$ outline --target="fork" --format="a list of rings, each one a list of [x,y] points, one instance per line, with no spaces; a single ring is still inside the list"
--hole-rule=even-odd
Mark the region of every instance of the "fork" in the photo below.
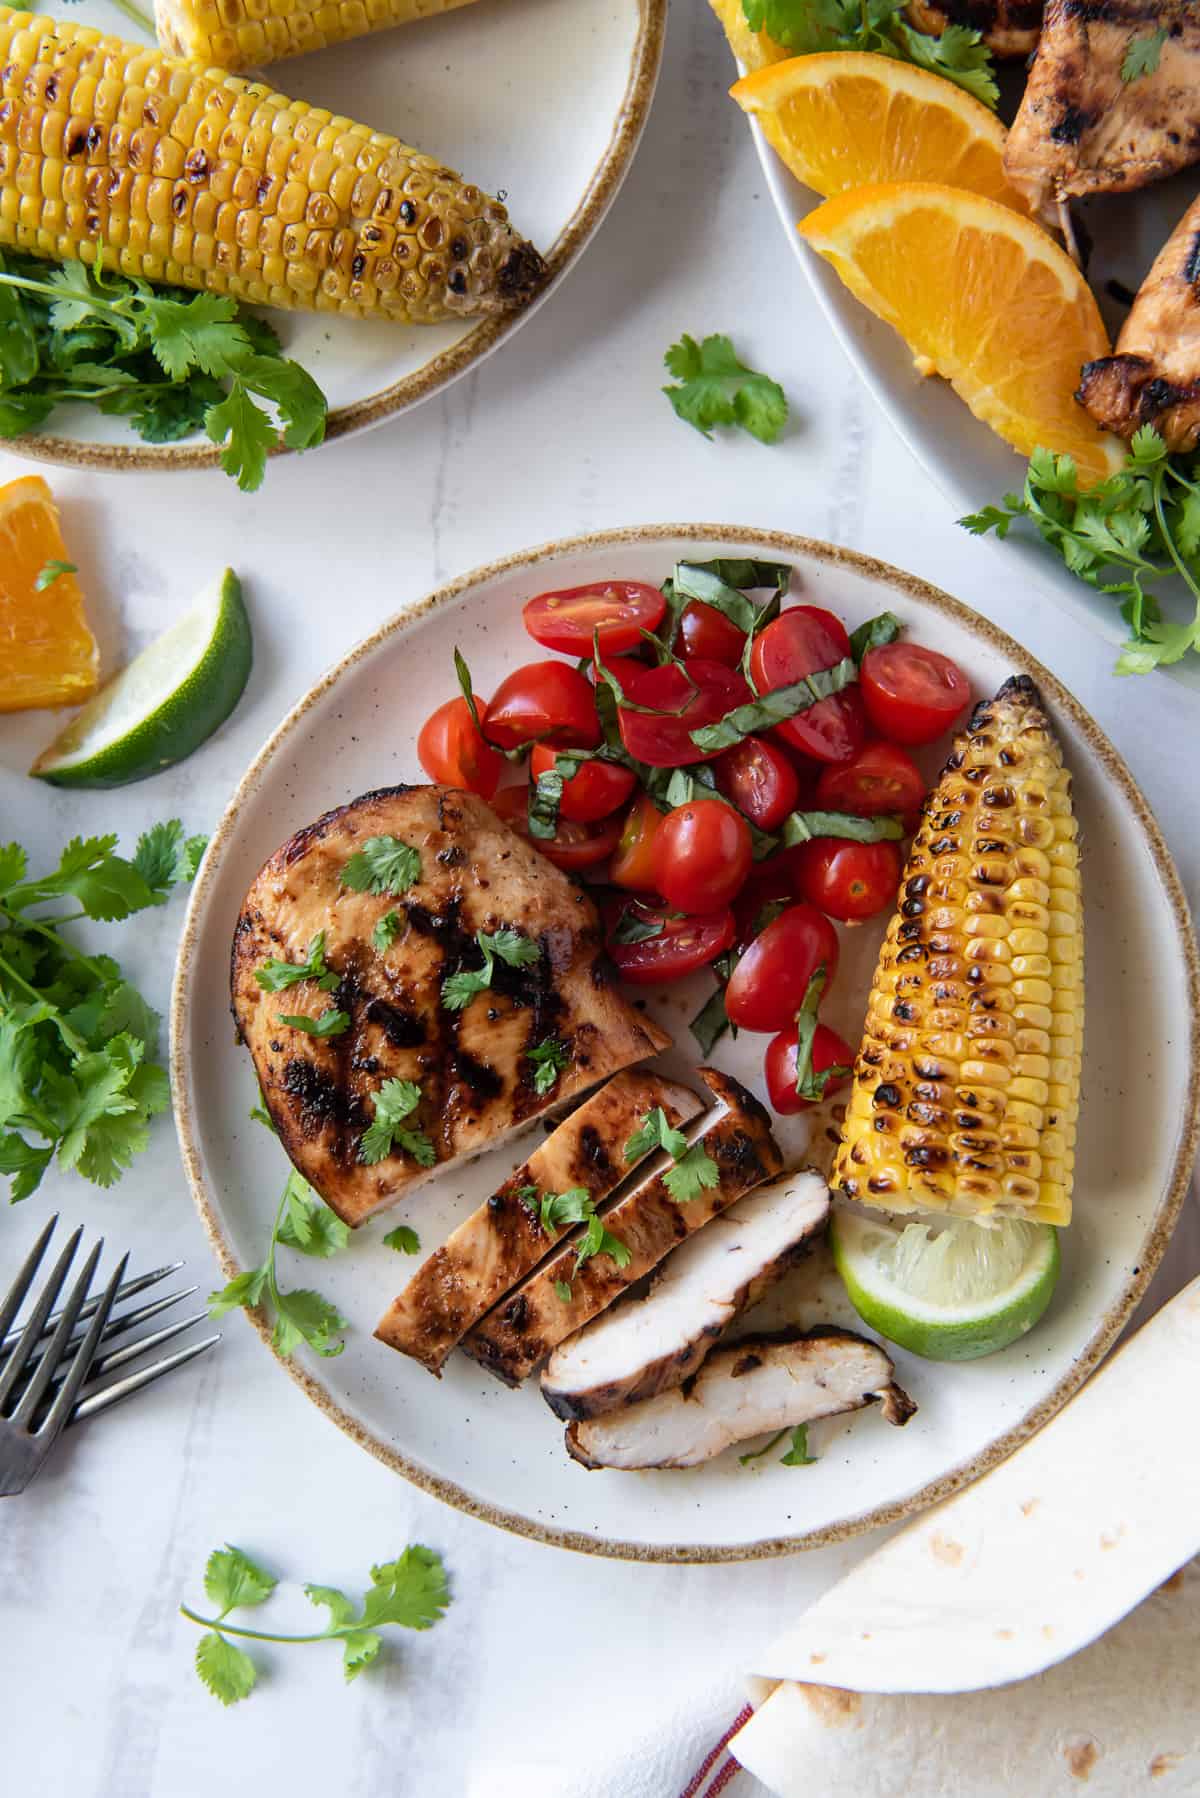
[[[121,1336],[197,1291],[194,1286],[113,1316],[115,1304],[147,1289],[183,1265],[177,1262],[125,1281],[128,1255],[121,1258],[102,1292],[88,1296],[104,1244],[102,1237],[92,1249],[59,1310],[54,1311],[83,1235],[82,1226],[73,1232],[40,1290],[24,1326],[12,1327],[37,1273],[59,1218],[55,1215],[46,1225],[0,1306],[0,1497],[22,1492],[42,1466],[59,1434],[66,1426],[92,1417],[216,1345],[220,1333],[190,1344],[101,1388],[99,1381],[202,1321],[208,1313],[200,1311],[105,1353],[98,1353],[102,1342]]]

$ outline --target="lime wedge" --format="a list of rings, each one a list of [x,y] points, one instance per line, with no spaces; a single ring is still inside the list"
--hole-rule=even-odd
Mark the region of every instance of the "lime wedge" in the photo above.
[[[881,1335],[923,1358],[960,1361],[986,1355],[1010,1345],[1033,1327],[1048,1306],[1060,1272],[1058,1232],[1048,1224],[1001,1219],[989,1227],[960,1217],[928,1217],[902,1224],[864,1209],[836,1208],[830,1229],[834,1258],[853,1305],[865,1322]]]
[[[192,609],[100,690],[33,765],[30,774],[61,786],[108,788],[140,781],[184,759],[205,742],[234,709],[246,685],[252,663],[252,642],[249,621],[237,576],[228,569],[203,592]]]

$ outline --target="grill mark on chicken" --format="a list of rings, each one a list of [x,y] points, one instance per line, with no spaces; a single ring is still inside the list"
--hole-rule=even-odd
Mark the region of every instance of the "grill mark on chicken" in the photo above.
[[[389,1043],[398,1048],[414,1048],[426,1042],[426,1025],[411,1011],[393,1004],[380,997],[374,997],[367,1005],[365,1014],[368,1021],[380,1025]]]

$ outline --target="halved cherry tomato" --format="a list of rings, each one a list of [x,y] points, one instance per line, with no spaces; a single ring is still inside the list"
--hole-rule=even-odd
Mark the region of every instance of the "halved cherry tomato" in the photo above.
[[[528,827],[528,785],[504,788],[494,799],[493,808],[506,824],[528,840],[535,849],[561,870],[574,873],[596,866],[606,861],[616,848],[621,828],[619,815],[603,822],[585,823],[560,818],[554,837],[550,839],[533,838]]]
[[[775,854],[766,862],[755,866],[734,903],[735,918],[737,926],[736,946],[743,951],[765,927],[764,914],[768,907],[767,920],[788,905],[796,903],[799,898],[788,854]]]
[[[636,777],[632,770],[601,760],[582,762],[573,776],[565,779],[559,809],[559,817],[574,821],[592,822],[609,816],[624,805],[636,784]],[[535,784],[540,773],[554,770],[557,755],[567,746],[547,743],[534,746],[530,762],[531,778]]]
[[[828,987],[836,972],[839,954],[838,936],[830,920],[808,903],[790,906],[747,947],[730,978],[725,997],[727,1015],[734,1026],[752,1031],[773,1033],[788,1028],[804,1000],[813,973],[824,964]]]
[[[554,735],[561,743],[579,747],[595,747],[602,740],[593,687],[582,673],[564,662],[545,661],[520,667],[504,679],[495,694],[483,721],[487,739],[501,749],[515,749],[535,740]]]
[[[525,627],[535,641],[547,648],[578,657],[592,654],[594,632],[598,637],[601,651],[616,655],[639,646],[642,630],[654,631],[665,614],[665,599],[659,590],[642,582],[610,581],[540,594],[526,603],[523,612]]]
[[[621,977],[630,983],[648,985],[677,980],[708,964],[732,945],[734,934],[733,913],[727,909],[684,918],[671,917],[669,906],[633,900],[620,907],[620,913],[650,927],[658,933],[631,944],[616,940],[616,916],[610,912],[610,929],[605,945]]]
[[[673,809],[663,819],[653,841],[654,887],[672,906],[690,915],[711,912],[729,905],[743,884],[752,864],[752,836],[747,821],[721,799],[698,799]]]
[[[636,892],[654,892],[653,842],[664,816],[649,797],[643,791],[635,797],[623,821],[610,872],[613,885]]]
[[[759,829],[769,832],[777,828],[799,802],[801,786],[799,777],[784,751],[764,737],[751,736],[719,755],[713,767],[718,789]]]
[[[718,662],[730,667],[739,667],[745,646],[745,635],[736,625],[715,607],[705,602],[693,600],[685,606],[680,619],[678,651],[685,659],[699,658]]]
[[[752,696],[741,674],[716,662],[698,659],[688,662],[686,675],[679,666],[638,667],[624,664],[618,673],[626,698],[638,706],[651,708],[654,715],[620,706],[618,712],[622,740],[632,756],[655,767],[673,767],[713,759],[720,751],[701,752],[691,740],[690,731],[714,723]]]
[[[835,666],[850,654],[849,636],[835,615],[817,607],[799,606],[786,611],[755,638],[751,656],[751,671],[758,689],[764,692],[795,684],[806,675]],[[865,735],[864,703],[856,685],[851,685],[775,727],[788,742],[822,763],[839,763],[850,760],[862,745]]]
[[[459,697],[447,701],[433,713],[422,728],[417,741],[418,759],[429,778],[439,784],[466,789],[489,801],[495,795],[504,767],[503,758],[487,743],[476,728],[465,700]],[[477,698],[477,708],[482,722],[486,713],[485,702]]]
[[[905,751],[892,743],[873,742],[866,745],[851,762],[824,769],[816,786],[816,806],[823,810],[844,812],[866,817],[884,814],[909,815],[919,810],[925,795],[925,782],[917,766]]]
[[[859,674],[868,718],[877,730],[895,742],[907,745],[928,744],[949,729],[970,703],[970,686],[961,669],[949,658],[918,645],[900,641],[870,649],[864,657]]]
[[[771,1106],[776,1113],[787,1115],[807,1110],[816,1102],[800,1096],[796,1088],[797,1032],[794,1022],[789,1028],[773,1038],[767,1049],[765,1060],[765,1077]],[[854,1068],[855,1052],[835,1031],[819,1023],[814,1034],[811,1055],[812,1070],[817,1075],[834,1066]],[[839,1076],[826,1081],[824,1095],[829,1096],[843,1086],[849,1076]]]
[[[858,921],[872,916],[891,903],[898,888],[902,869],[902,858],[894,841],[867,844],[841,839],[823,838],[804,843],[791,853],[797,888],[805,900],[840,921]]]

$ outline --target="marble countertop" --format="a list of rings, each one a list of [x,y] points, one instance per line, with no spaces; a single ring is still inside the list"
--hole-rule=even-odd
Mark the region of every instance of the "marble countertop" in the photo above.
[[[154,818],[179,814],[192,832],[211,828],[242,768],[289,705],[355,640],[445,578],[539,540],[630,522],[701,520],[787,529],[857,547],[921,574],[998,621],[1055,671],[1116,741],[1156,809],[1194,902],[1200,883],[1195,696],[1162,679],[1115,680],[1110,648],[1059,611],[989,545],[971,540],[887,426],[828,334],[774,220],[742,118],[723,99],[731,65],[708,7],[695,0],[674,7],[661,86],[634,170],[592,247],[539,316],[499,354],[416,414],[315,455],[275,463],[260,494],[241,497],[221,475],[52,476],[97,615],[107,667],[145,645],[226,559],[242,572],[256,627],[256,660],[248,691],[233,721],[193,759],[149,784],[106,795],[51,793],[22,774],[47,735],[45,717],[7,719],[0,735],[0,803],[5,833],[49,854],[74,831],[119,828],[129,839]],[[4,1789],[59,1798],[206,1798],[214,1791],[434,1798],[556,1798],[572,1768],[690,1703],[721,1719],[750,1649],[864,1551],[864,1542],[766,1564],[681,1568],[617,1565],[537,1546],[472,1521],[410,1487],[329,1426],[234,1315],[218,1351],[67,1442],[30,1493],[0,1512],[0,1715],[4,1720]],[[386,1667],[344,1689],[335,1650],[322,1646],[265,1653],[262,1684],[249,1703],[223,1713],[190,1670],[196,1632],[176,1615],[180,1598],[198,1599],[207,1552],[228,1538],[257,1554],[283,1578],[361,1588],[369,1565],[416,1539],[438,1547],[452,1571],[455,1605],[435,1632],[398,1641]],[[215,1272],[166,1120],[149,1151],[108,1195],[62,1178],[5,1222],[4,1273],[53,1204],[149,1264],[181,1257],[203,1293]],[[747,358],[783,380],[794,406],[787,440],[769,451],[747,440],[709,443],[677,422],[661,394],[663,349],[683,332],[731,331]],[[168,997],[179,902],[125,932],[119,951],[160,1007]],[[1194,1200],[1159,1290],[1200,1266]],[[300,1629],[313,1614],[298,1592],[277,1608]],[[10,456],[0,466],[4,478],[34,466]]]

